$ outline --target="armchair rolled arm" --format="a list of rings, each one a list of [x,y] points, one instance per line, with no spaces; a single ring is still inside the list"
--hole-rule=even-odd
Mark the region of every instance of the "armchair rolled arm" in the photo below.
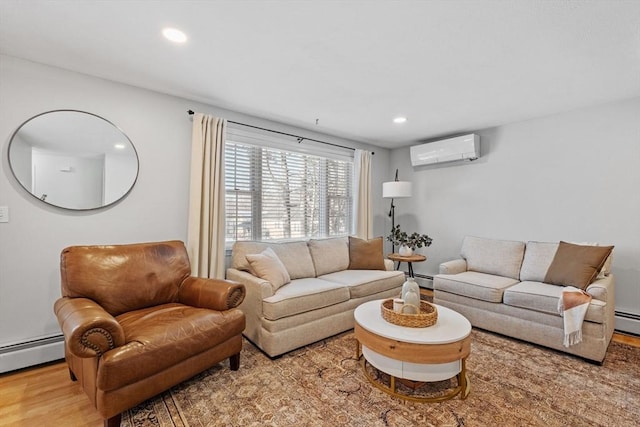
[[[84,358],[99,357],[111,349],[124,345],[125,337],[122,327],[113,317],[94,301],[86,298],[76,298],[62,297],[55,302],[54,309],[69,351],[78,357]]]
[[[223,311],[235,308],[241,304],[245,297],[246,290],[243,284],[238,283],[226,280],[202,278],[190,276],[184,280],[180,288],[178,298],[179,302],[191,306],[216,310]]]
[[[456,274],[461,273],[467,271],[467,264],[465,259],[461,258],[449,261],[439,264],[439,274]]]

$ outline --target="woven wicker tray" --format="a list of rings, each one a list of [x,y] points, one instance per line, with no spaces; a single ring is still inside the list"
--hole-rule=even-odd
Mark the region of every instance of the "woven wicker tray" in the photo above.
[[[437,322],[437,310],[435,306],[429,302],[423,301],[420,302],[420,313],[418,314],[398,313],[393,310],[393,299],[386,299],[381,304],[381,313],[383,318],[389,322],[401,326],[418,328],[432,326]]]

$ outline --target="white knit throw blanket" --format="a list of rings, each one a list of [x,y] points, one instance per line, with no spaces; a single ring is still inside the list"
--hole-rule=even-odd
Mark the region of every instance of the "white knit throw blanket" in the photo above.
[[[563,316],[564,322],[564,337],[563,346],[568,347],[582,342],[582,324],[586,313],[592,298],[588,293],[583,290],[574,287],[568,286],[563,288],[561,297],[558,304],[558,311]]]

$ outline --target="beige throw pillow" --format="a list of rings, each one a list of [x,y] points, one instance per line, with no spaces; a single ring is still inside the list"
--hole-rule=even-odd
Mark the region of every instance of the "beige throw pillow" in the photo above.
[[[364,270],[385,270],[385,266],[383,252],[383,241],[382,237],[366,240],[360,239],[355,237],[349,236],[349,269]]]
[[[282,262],[271,248],[268,248],[258,254],[247,254],[246,257],[252,269],[257,276],[271,283],[274,291],[291,281],[289,273]]]
[[[613,249],[613,246],[589,246],[572,244],[561,241],[543,282],[558,285],[569,286],[573,286],[584,290],[596,277]]]

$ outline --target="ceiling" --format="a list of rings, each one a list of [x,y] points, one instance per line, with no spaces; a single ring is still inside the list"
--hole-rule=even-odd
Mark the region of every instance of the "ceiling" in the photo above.
[[[145,88],[292,125],[389,148],[619,100],[640,96],[640,0],[544,1],[539,0],[321,1],[138,1],[0,0],[0,53],[18,57]],[[168,25],[183,30],[190,39],[181,46],[164,40],[160,31]],[[402,114],[409,120],[400,126],[391,119]]]

